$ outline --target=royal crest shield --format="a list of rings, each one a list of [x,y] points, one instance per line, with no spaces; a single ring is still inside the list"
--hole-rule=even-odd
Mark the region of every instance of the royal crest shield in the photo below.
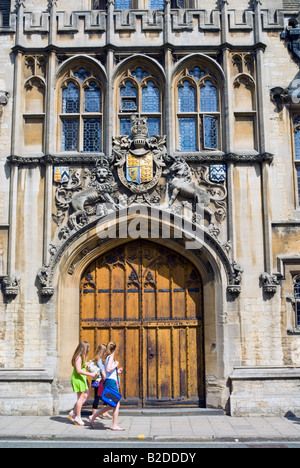
[[[152,181],[153,177],[153,154],[150,152],[145,155],[141,156],[135,156],[130,153],[127,153],[126,162],[126,178],[128,182],[132,182],[138,184],[146,183]]]

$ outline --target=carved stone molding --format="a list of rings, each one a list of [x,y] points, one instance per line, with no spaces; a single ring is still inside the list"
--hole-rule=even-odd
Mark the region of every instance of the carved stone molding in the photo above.
[[[180,157],[191,163],[208,163],[217,164],[230,162],[240,164],[251,164],[257,162],[266,162],[270,164],[273,162],[274,156],[273,154],[268,152],[260,153],[252,153],[248,154],[244,153],[237,153],[207,152],[187,153],[183,152],[172,155],[173,158]],[[47,155],[39,157],[23,156],[12,155],[7,158],[7,162],[13,165],[21,166],[24,165],[45,165],[49,164],[53,165],[57,164],[68,165],[73,165],[77,164],[81,165],[94,164],[100,157],[104,157],[109,161],[111,161],[110,157],[102,153],[94,154],[83,154],[75,153],[71,155],[55,154],[57,155]]]

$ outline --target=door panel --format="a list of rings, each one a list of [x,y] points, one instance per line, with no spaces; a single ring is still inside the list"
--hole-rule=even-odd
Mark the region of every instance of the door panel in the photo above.
[[[114,250],[94,261],[84,273],[81,283],[81,337],[91,344],[91,357],[99,344],[115,341],[118,346],[116,358],[125,369],[121,385],[124,404],[143,406],[150,405],[204,405],[204,390],[202,304],[202,285],[198,272],[191,263],[179,255],[151,242],[139,240]]]

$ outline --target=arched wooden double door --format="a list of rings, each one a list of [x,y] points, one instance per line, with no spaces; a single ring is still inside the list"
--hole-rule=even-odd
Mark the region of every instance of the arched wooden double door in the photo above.
[[[121,379],[121,386],[124,404],[139,406],[175,406],[179,405],[204,406],[203,332],[202,311],[202,283],[198,272],[191,262],[179,255],[157,244],[142,240],[138,240],[117,248],[94,261],[86,270],[81,281],[81,338],[89,342],[93,353],[97,345],[114,340],[118,346],[116,358],[125,369]]]

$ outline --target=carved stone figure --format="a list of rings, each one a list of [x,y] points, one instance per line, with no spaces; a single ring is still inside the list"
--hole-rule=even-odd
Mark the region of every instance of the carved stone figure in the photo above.
[[[210,204],[210,197],[208,193],[204,190],[197,186],[197,184],[193,181],[190,169],[187,163],[179,157],[177,157],[174,162],[169,169],[164,172],[169,173],[172,177],[170,181],[170,188],[172,192],[171,197],[169,201],[169,207],[173,204],[179,194],[187,198],[192,198],[198,203],[203,205],[206,207]]]
[[[70,220],[76,221],[77,217],[86,213],[85,210],[85,204],[88,203],[105,202],[110,204],[117,209],[117,206],[111,195],[110,195],[113,190],[114,186],[114,179],[108,165],[107,160],[103,159],[96,165],[94,179],[90,183],[87,188],[78,193],[74,195],[71,201],[72,208],[74,209],[74,213],[70,215]]]
[[[277,285],[278,287],[279,283],[276,276],[274,275],[272,275],[266,272],[265,272],[261,274],[260,279],[262,283],[264,292],[270,294],[275,294],[277,290]]]
[[[3,286],[4,294],[9,297],[15,297],[18,295],[19,291],[19,286],[21,282],[21,280],[20,276],[16,275],[8,276],[3,278]]]

